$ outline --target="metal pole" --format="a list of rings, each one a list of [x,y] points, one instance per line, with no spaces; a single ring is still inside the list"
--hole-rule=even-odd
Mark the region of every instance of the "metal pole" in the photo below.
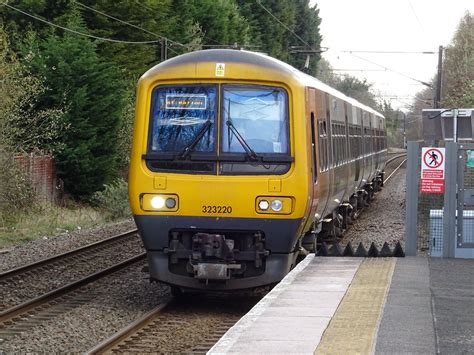
[[[442,76],[442,69],[443,51],[443,47],[439,45],[438,60],[437,83],[436,88],[435,104],[435,108],[439,108],[440,106],[441,96]]]
[[[457,123],[458,113],[458,109],[454,108],[456,109],[453,109],[453,142],[456,143],[457,141],[457,128],[458,124]]]
[[[407,114],[402,111],[400,111],[403,115],[404,116],[403,121],[403,148],[405,149],[407,148],[406,131],[406,124]]]
[[[161,61],[164,61],[168,59],[168,49],[167,38],[166,40],[165,38],[161,40]]]
[[[457,194],[457,176],[458,154],[458,145],[454,142],[447,142],[446,145],[445,168],[445,187],[444,200],[443,223],[443,257],[454,257],[455,253],[454,246],[456,235],[456,222]]]
[[[406,187],[406,218],[405,241],[405,254],[408,256],[416,256],[417,252],[417,244],[418,235],[417,237],[418,215],[418,200],[419,194],[418,190],[420,166],[420,157],[419,153],[420,147],[420,143],[413,141],[409,141],[408,144],[407,156]]]

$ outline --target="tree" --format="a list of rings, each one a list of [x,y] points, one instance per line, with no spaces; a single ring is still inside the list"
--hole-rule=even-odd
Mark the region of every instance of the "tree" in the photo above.
[[[305,0],[292,1],[288,0],[275,1],[261,0],[257,2],[244,0],[236,0],[242,15],[248,20],[250,27],[250,45],[258,46],[258,50],[266,53],[269,55],[289,63],[302,71],[306,60],[306,55],[290,53],[290,46],[298,46],[306,50],[310,49],[308,46],[315,49],[319,49],[321,40],[319,29],[320,20],[318,6],[309,7],[309,1]],[[317,63],[321,57],[317,54],[311,56],[309,71],[313,76],[316,72]]]
[[[443,64],[443,81],[442,85],[443,91],[442,106],[447,107],[474,107],[474,18],[468,11],[461,20],[451,43],[445,50],[445,58]]]
[[[404,131],[406,128],[403,121],[406,119],[406,115],[402,111],[394,109],[389,101],[383,100],[377,109],[385,118],[386,129],[387,133],[387,143],[389,147],[396,147],[403,148],[403,139]]]
[[[195,23],[199,26],[204,35],[202,39],[204,44],[209,45],[231,45],[235,43],[242,45],[246,44],[248,41],[249,26],[246,19],[241,14],[236,4],[233,0],[194,0],[188,2],[191,17]]]
[[[24,49],[24,57],[32,73],[44,79],[48,89],[38,98],[38,110],[64,105],[67,109],[63,116],[63,123],[68,129],[61,132],[59,139],[63,148],[56,155],[56,164],[58,176],[64,180],[65,189],[76,197],[84,197],[101,188],[103,184],[109,182],[115,176],[117,164],[116,150],[117,130],[120,124],[123,101],[122,84],[119,73],[113,65],[100,59],[96,53],[96,47],[89,39],[68,33],[62,35],[54,34],[49,35],[46,40],[39,40],[34,37],[30,39]],[[67,22],[68,27],[83,32],[87,31],[78,13],[74,11]]]
[[[143,44],[118,43],[103,41],[97,43],[97,49],[100,56],[113,61],[129,76],[135,78],[160,61],[160,56],[162,43],[160,42],[164,37],[168,37],[173,28],[179,25],[173,12],[171,0],[148,0],[144,1],[128,0],[117,1],[109,0],[82,0],[76,6],[81,12],[87,27],[92,34],[96,36],[127,41],[141,42],[146,41],[159,41],[155,43]],[[175,49],[180,49],[170,42],[167,46],[172,46],[171,55]],[[124,22],[128,23],[137,27],[129,26]]]
[[[7,36],[2,27],[0,27],[0,71],[2,78],[0,82],[0,94],[2,98],[0,106],[0,135],[3,149],[15,153],[22,151],[31,152],[34,148],[51,153],[61,150],[61,145],[57,140],[60,130],[67,128],[61,125],[61,119],[64,112],[60,105],[47,108],[38,108],[38,99],[46,90],[44,81],[40,78],[31,74],[25,66],[21,64],[14,52],[11,51]]]

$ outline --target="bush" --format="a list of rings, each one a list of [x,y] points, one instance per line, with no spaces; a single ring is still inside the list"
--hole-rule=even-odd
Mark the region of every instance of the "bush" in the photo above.
[[[35,192],[24,173],[21,170],[14,162],[13,157],[0,148],[0,225],[8,225],[15,222],[17,215],[16,211],[23,210],[34,209],[37,202]]]
[[[131,213],[129,206],[128,191],[128,184],[123,178],[118,178],[111,183],[104,185],[104,191],[99,191],[94,193],[91,199],[92,204],[104,210],[109,215],[109,219],[113,220],[130,217]]]

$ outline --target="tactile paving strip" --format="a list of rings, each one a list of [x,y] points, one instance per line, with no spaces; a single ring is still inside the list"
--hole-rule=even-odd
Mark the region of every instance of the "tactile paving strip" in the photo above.
[[[396,262],[394,258],[368,258],[363,261],[336,312],[325,331],[314,354],[346,354],[350,353],[365,354],[373,353],[377,331]]]

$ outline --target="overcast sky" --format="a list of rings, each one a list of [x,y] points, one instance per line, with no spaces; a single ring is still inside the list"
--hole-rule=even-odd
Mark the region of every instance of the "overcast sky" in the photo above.
[[[322,55],[336,69],[351,69],[347,71],[336,71],[340,74],[346,73],[365,79],[374,84],[373,89],[388,98],[393,97],[392,102],[393,107],[405,109],[404,105],[409,104],[413,95],[425,86],[407,77],[428,83],[437,71],[438,54],[392,54],[344,52],[348,51],[368,51],[437,52],[439,45],[445,46],[449,44],[460,20],[467,10],[474,14],[474,1],[468,0],[311,0],[312,4],[317,3],[322,21],[320,29],[323,37],[322,46],[330,49]],[[385,70],[382,66],[396,71],[404,75]]]

